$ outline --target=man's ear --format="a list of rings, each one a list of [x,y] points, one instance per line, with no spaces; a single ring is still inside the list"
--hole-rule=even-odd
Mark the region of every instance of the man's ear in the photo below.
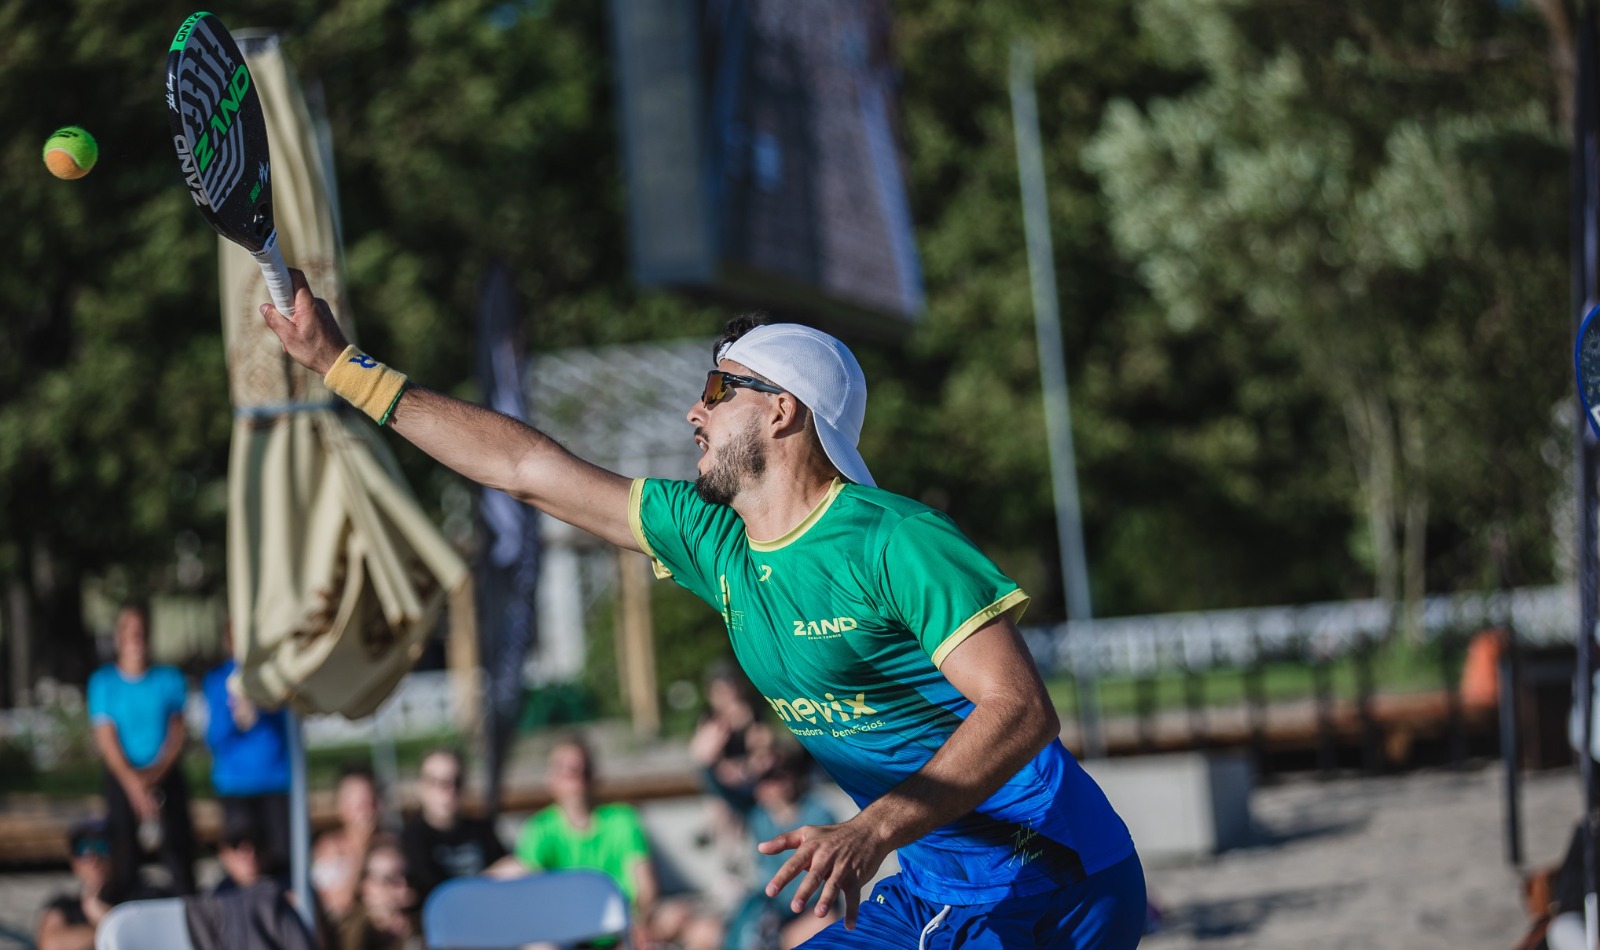
[[[774,395],[771,418],[774,424],[774,434],[779,438],[803,432],[805,428],[807,410],[791,393],[785,392]]]

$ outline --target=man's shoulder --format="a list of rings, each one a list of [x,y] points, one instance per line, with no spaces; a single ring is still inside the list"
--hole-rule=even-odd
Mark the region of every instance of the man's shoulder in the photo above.
[[[896,520],[903,520],[938,511],[924,503],[879,487],[847,483],[841,493],[841,498],[849,506],[858,508],[862,511],[880,512],[882,516]]]
[[[617,823],[638,823],[639,819],[637,810],[631,805],[623,802],[613,802],[600,805],[595,808],[596,820]]]

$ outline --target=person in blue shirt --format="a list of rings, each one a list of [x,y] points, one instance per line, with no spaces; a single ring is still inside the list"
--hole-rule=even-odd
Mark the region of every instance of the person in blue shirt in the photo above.
[[[195,893],[194,863],[195,843],[189,808],[189,790],[180,764],[186,736],[182,715],[187,687],[177,668],[150,664],[147,607],[137,601],[120,606],[115,621],[115,661],[95,670],[88,682],[88,708],[94,739],[106,766],[105,793],[115,891],[133,891],[145,853],[156,850],[169,874],[172,891],[184,895]]]
[[[260,856],[263,872],[270,876],[286,872],[289,846],[289,765],[287,747],[287,716],[284,710],[261,710],[240,693],[229,689],[228,680],[236,668],[230,622],[224,626],[223,647],[229,658],[206,674],[201,685],[208,715],[206,741],[212,755],[212,784],[222,809],[224,827],[247,826],[257,829],[262,849]]]

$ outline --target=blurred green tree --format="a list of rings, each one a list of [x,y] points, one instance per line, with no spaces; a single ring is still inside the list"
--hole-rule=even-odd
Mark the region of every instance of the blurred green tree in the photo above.
[[[1105,186],[1112,234],[1176,334],[1215,333],[1228,324],[1248,324],[1281,345],[1343,422],[1366,529],[1351,546],[1371,572],[1377,595],[1414,604],[1429,585],[1493,584],[1502,565],[1519,581],[1552,576],[1549,510],[1560,484],[1561,425],[1555,410],[1567,392],[1565,293],[1565,158],[1545,26],[1532,11],[1510,4],[1281,4],[1236,0],[1147,0],[1136,5],[1138,24],[1166,68],[1193,76],[1181,91],[1142,103],[1112,103],[1085,157]]]
[[[1059,619],[1062,609],[1006,79],[1013,38],[1034,43],[1094,592],[1101,614],[1307,600],[1393,589],[1407,515],[1435,586],[1483,583],[1488,536],[1503,537],[1518,582],[1551,577],[1549,513],[1560,479],[1540,453],[1562,449],[1550,412],[1564,390],[1564,159],[1549,111],[1558,94],[1539,23],[1520,7],[1450,1],[1424,8],[1224,2],[907,0],[895,7],[912,200],[927,284],[928,314],[903,345],[860,347],[874,389],[864,448],[882,484],[946,509],[1037,596],[1031,621]],[[78,678],[87,668],[77,590],[86,578],[108,577],[112,589],[159,591],[221,582],[228,409],[218,331],[213,236],[188,206],[168,140],[161,76],[167,40],[191,8],[162,0],[0,0],[0,111],[15,133],[0,149],[0,260],[0,577],[15,614],[38,617],[41,670]],[[353,309],[368,346],[429,384],[472,397],[469,321],[487,262],[504,256],[516,273],[535,349],[714,333],[728,311],[631,286],[604,4],[588,0],[241,0],[225,13],[230,27],[277,27],[305,83],[326,102],[336,153]],[[81,123],[100,138],[101,166],[77,183],[50,179],[37,151],[52,128]],[[721,636],[674,600],[659,618],[664,643],[714,653]],[[422,497],[435,500],[452,476],[396,443]],[[198,546],[206,577],[178,576],[178,553]],[[669,660],[687,678],[698,666],[690,651]]]

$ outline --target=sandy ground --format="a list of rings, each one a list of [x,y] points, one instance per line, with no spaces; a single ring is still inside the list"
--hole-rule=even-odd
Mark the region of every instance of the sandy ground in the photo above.
[[[1252,802],[1257,842],[1210,859],[1146,868],[1151,890],[1165,914],[1163,929],[1142,944],[1156,950],[1258,948],[1392,948],[1408,950],[1511,947],[1526,927],[1519,900],[1519,878],[1504,857],[1502,780],[1498,769],[1486,766],[1459,772],[1422,772],[1383,778],[1294,779],[1257,790]],[[1526,777],[1523,800],[1525,854],[1530,865],[1555,862],[1562,856],[1580,801],[1574,772],[1560,771]],[[36,911],[47,896],[70,885],[68,874],[55,872],[0,875],[0,948],[30,947]],[[684,850],[699,811],[692,802],[651,805],[645,819],[663,849],[688,865],[707,860]]]
[[[1157,950],[1259,948],[1511,948],[1528,926],[1520,904],[1520,877],[1506,862],[1503,832],[1503,782],[1498,768],[1485,767],[1461,772],[1424,772],[1396,777],[1292,781],[1258,790],[1251,804],[1260,843],[1187,865],[1146,869],[1152,893],[1165,912],[1164,928],[1142,944]],[[1531,867],[1560,861],[1582,803],[1574,771],[1559,771],[1525,777],[1522,804],[1525,860]]]

